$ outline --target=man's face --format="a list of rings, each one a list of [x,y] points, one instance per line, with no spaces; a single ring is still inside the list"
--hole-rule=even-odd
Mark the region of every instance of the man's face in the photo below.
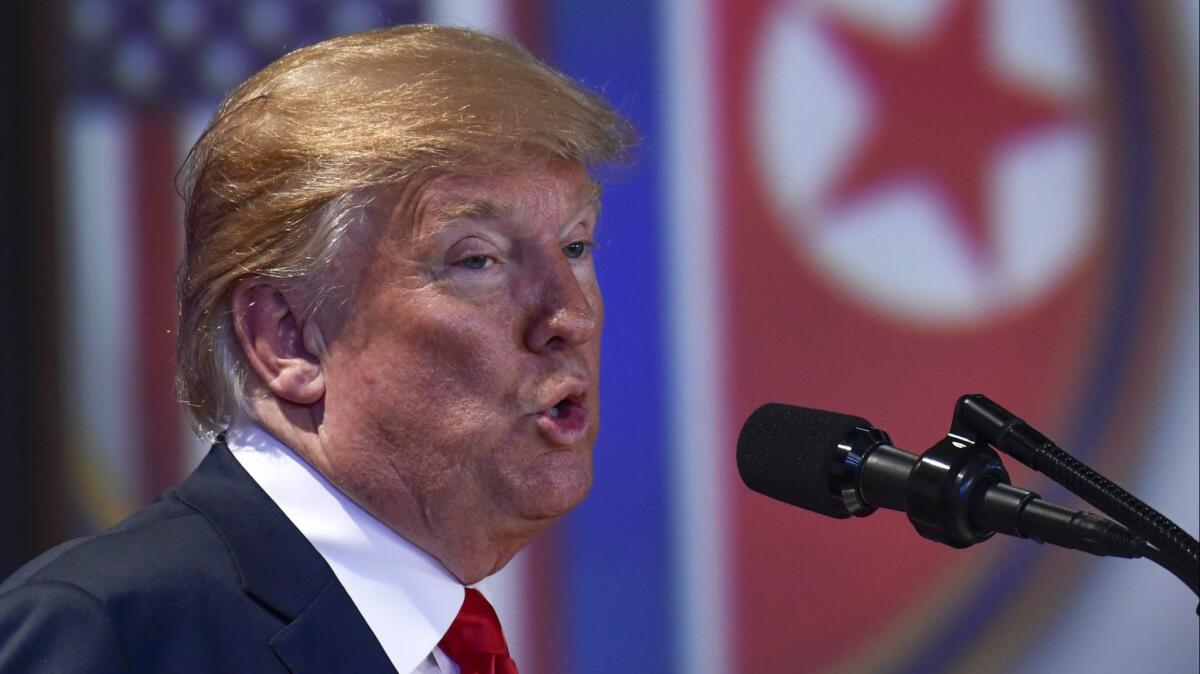
[[[386,523],[426,547],[438,547],[413,529],[426,528],[444,544],[476,527],[478,535],[522,541],[583,500],[592,480],[592,449],[597,432],[599,356],[603,308],[590,248],[597,214],[594,185],[578,166],[558,166],[510,175],[441,177],[430,181],[417,196],[415,211],[377,210],[390,221],[365,253],[365,267],[323,361],[326,389],[321,434],[326,472],[341,489]]]

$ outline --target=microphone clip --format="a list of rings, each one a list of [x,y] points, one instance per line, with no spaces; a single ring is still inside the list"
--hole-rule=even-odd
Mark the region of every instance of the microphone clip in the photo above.
[[[910,521],[921,536],[957,548],[965,548],[989,538],[994,534],[994,530],[980,528],[973,521],[977,498],[992,484],[1011,484],[1011,480],[999,456],[991,447],[972,438],[952,432],[921,455],[909,474],[906,486],[906,511]]]

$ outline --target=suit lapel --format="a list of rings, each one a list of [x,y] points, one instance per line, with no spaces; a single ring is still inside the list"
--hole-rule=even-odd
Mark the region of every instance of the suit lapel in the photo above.
[[[244,590],[287,624],[269,641],[276,654],[293,673],[340,671],[367,672],[395,672],[384,651],[340,583],[317,551],[240,465],[223,442],[217,442],[195,472],[172,495],[202,513],[222,537],[239,570]]]
[[[294,674],[321,674],[331,672],[395,672],[378,642],[362,620],[349,597],[336,579],[332,579],[308,607],[269,642],[276,654]],[[347,615],[352,615],[357,623],[362,623],[362,630],[352,621],[347,620]]]

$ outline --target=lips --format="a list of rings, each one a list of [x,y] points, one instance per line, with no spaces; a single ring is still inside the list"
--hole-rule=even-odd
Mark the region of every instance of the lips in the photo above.
[[[550,398],[553,402],[547,404],[536,415],[536,425],[543,436],[554,444],[569,445],[584,437],[588,429],[589,415],[586,406],[587,386],[586,382],[572,381],[555,388]]]

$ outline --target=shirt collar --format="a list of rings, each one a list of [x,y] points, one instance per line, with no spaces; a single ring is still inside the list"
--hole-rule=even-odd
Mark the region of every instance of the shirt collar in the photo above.
[[[370,628],[398,672],[411,672],[432,653],[459,611],[465,597],[463,585],[435,559],[387,527],[335,488],[325,477],[268,432],[253,423],[237,423],[226,434],[226,443],[235,458],[325,559]]]

